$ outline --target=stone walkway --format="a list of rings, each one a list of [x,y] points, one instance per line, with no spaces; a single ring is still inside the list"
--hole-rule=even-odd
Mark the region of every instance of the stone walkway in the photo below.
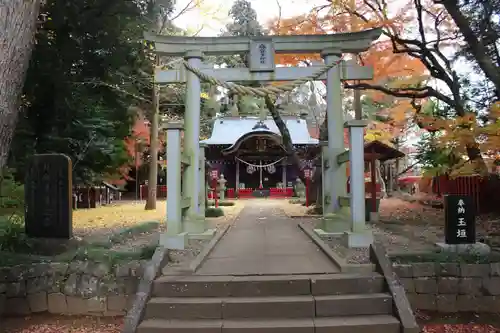
[[[261,275],[338,273],[338,269],[308,237],[297,227],[297,221],[287,218],[279,207],[281,201],[266,199],[247,200],[246,205],[232,226],[195,274],[202,275]]]

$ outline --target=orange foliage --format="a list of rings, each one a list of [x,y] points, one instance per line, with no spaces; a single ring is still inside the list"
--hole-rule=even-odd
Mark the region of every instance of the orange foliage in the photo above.
[[[453,119],[442,119],[424,115],[418,115],[417,120],[421,126],[425,128],[429,131],[440,131],[439,144],[444,147],[451,148],[460,156],[467,156],[467,148],[475,147],[480,149],[481,152],[494,158],[500,153],[500,102],[496,102],[491,106],[489,114],[490,121],[486,125],[480,126],[476,118],[476,114],[468,113],[461,117],[457,117]],[[487,172],[483,160],[475,160],[474,163],[465,163],[459,164],[458,168],[451,172],[451,176],[463,175]]]
[[[125,143],[129,156],[135,159],[138,153],[142,153],[136,151],[137,147],[137,142],[142,142],[143,145],[150,145],[150,130],[147,124],[146,120],[144,116],[138,116],[132,128],[132,136],[125,138]],[[141,165],[141,160],[136,161],[137,165]]]
[[[295,35],[335,33],[359,31],[380,27],[396,31],[400,31],[411,22],[413,18],[410,14],[410,3],[402,5],[399,1],[394,1],[394,8],[398,8],[390,18],[386,13],[375,11],[361,0],[335,0],[329,5],[325,4],[326,12],[314,10],[310,13],[296,17],[269,22],[268,27],[271,34],[280,35]],[[427,79],[426,67],[418,60],[405,53],[393,53],[393,43],[387,38],[382,37],[372,45],[370,49],[360,55],[361,65],[374,67],[374,78],[366,83],[379,84],[390,82],[392,86],[403,87],[417,84]],[[367,135],[367,139],[373,137],[388,143],[392,135],[399,135],[401,130],[414,115],[414,111],[408,99],[398,99],[376,91],[364,91],[368,96],[376,102],[390,104],[391,108],[384,110],[392,120],[390,124],[372,123],[372,130],[384,135]],[[320,55],[298,54],[278,54],[275,63],[287,65],[295,65],[305,60],[320,60]],[[359,18],[360,15],[372,19],[366,20]],[[358,16],[353,14],[358,12]]]

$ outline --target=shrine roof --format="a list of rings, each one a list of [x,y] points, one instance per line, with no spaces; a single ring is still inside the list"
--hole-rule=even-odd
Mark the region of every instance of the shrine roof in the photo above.
[[[400,158],[405,157],[405,154],[399,150],[377,140],[376,140],[365,143],[365,154],[370,152],[375,153],[380,155],[379,160],[383,161]]]
[[[259,117],[223,117],[215,120],[214,126],[212,132],[211,137],[200,142],[209,145],[233,145],[242,137],[252,133],[264,132],[262,128],[255,128],[255,126],[259,121]],[[297,145],[318,145],[319,141],[311,136],[308,130],[306,120],[296,117],[284,116],[283,119],[290,133],[292,144]],[[268,129],[264,130],[280,136],[280,132],[272,118],[268,117],[264,122],[264,124]]]

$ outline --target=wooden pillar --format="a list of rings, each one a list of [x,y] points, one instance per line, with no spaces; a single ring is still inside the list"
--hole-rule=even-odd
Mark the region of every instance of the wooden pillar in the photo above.
[[[237,197],[239,193],[239,189],[240,167],[240,163],[238,159],[236,158],[235,157],[236,163],[236,168],[235,175],[236,173],[235,179],[236,177],[235,190],[235,194]]]
[[[287,187],[287,175],[286,170],[287,166],[287,162],[286,158],[285,158],[282,163],[282,176],[283,188],[286,189]]]

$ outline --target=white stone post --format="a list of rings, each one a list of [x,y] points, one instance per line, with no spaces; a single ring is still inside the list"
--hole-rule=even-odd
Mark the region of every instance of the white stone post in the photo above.
[[[190,197],[190,206],[187,211],[187,215],[188,219],[198,219],[200,214],[199,207],[199,194],[201,190],[199,168],[200,155],[199,144],[200,120],[200,104],[201,84],[200,80],[195,74],[190,71],[186,71],[187,80],[185,106],[185,115],[184,152],[189,159],[190,164],[186,166],[184,183],[184,188],[186,192],[185,196]],[[201,68],[202,53],[199,51],[187,51],[185,57],[186,61],[192,66],[196,68]]]
[[[339,202],[338,197],[346,195],[346,183],[347,181],[345,165],[338,165],[335,157],[345,151],[344,143],[343,112],[342,96],[341,73],[340,64],[330,69],[327,73],[327,84],[326,82],[327,95],[326,99],[327,105],[327,115],[328,119],[327,123],[328,137],[328,160],[329,166],[326,170],[325,181],[323,191],[323,196],[328,198],[325,203],[324,210],[324,214],[329,214],[338,212],[339,208]],[[337,62],[341,57],[341,52],[338,50],[326,50],[321,53],[327,65]]]
[[[167,135],[167,149],[166,153],[167,165],[167,232],[160,236],[160,245],[170,249],[184,249],[186,240],[186,233],[184,232],[181,209],[181,132],[184,126],[179,122],[167,123],[166,129]]]
[[[366,228],[365,203],[365,190],[364,167],[364,128],[368,122],[364,120],[352,120],[345,123],[345,127],[349,128],[349,150],[350,172],[350,199],[351,221],[351,230],[346,232],[347,238],[347,243],[348,247],[368,247],[373,241],[373,234]]]

